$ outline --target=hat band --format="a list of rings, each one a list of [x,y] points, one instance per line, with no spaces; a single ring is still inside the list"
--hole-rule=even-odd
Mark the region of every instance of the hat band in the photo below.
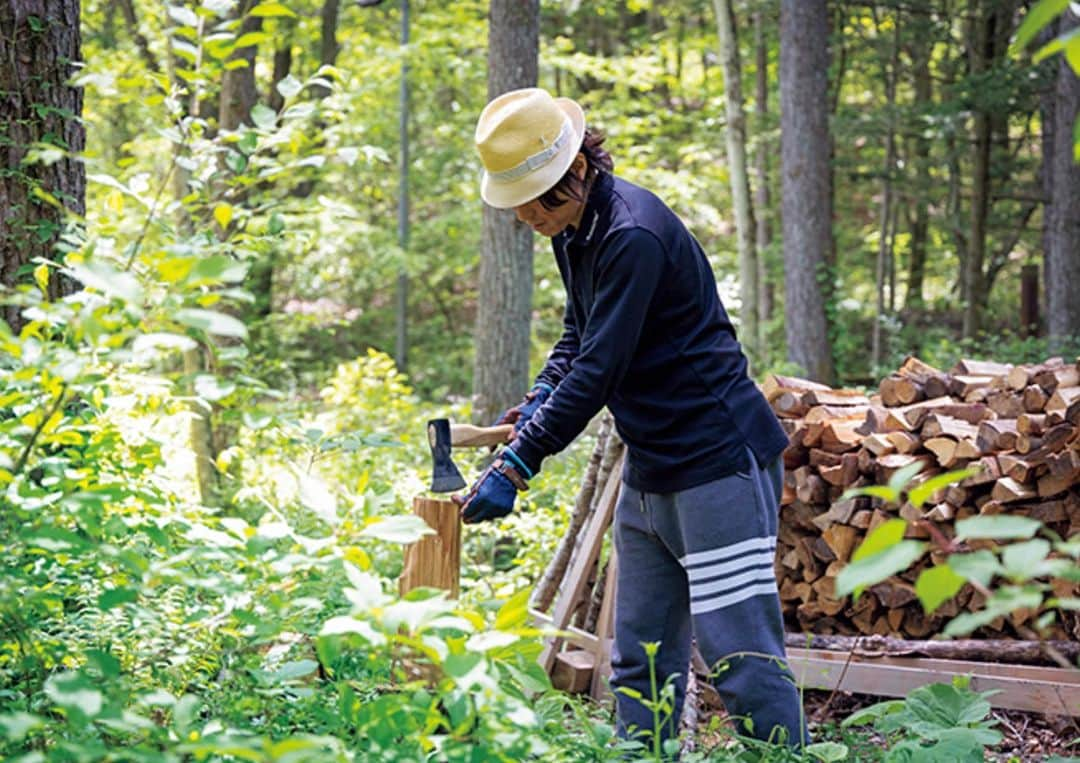
[[[528,157],[517,165],[506,170],[498,172],[488,172],[489,179],[500,182],[508,182],[519,178],[551,162],[569,140],[573,132],[572,126],[569,120],[565,120],[559,134],[551,144],[541,151]]]

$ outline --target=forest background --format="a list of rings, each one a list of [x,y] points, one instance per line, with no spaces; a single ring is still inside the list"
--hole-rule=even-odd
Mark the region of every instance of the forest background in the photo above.
[[[622,0],[518,2],[141,2],[137,0],[21,1],[3,4],[3,267],[5,294],[0,487],[4,489],[3,724],[10,744],[59,758],[127,745],[131,749],[220,752],[230,744],[264,751],[299,727],[320,735],[311,750],[414,738],[417,751],[487,743],[542,756],[536,728],[581,747],[592,726],[555,730],[563,705],[529,706],[543,678],[531,672],[522,598],[559,537],[589,441],[547,466],[518,516],[466,538],[468,618],[438,599],[393,600],[401,543],[423,531],[400,513],[425,482],[423,421],[442,413],[486,422],[523,393],[560,330],[565,293],[545,241],[479,203],[474,121],[493,91],[535,83],[579,101],[607,139],[618,173],[653,190],[677,210],[708,254],[756,375],[783,371],[842,385],[872,385],[910,353],[944,368],[963,356],[1021,363],[1080,353],[1080,170],[1075,161],[1080,59],[1077,14],[1061,1],[732,2]],[[423,649],[455,679],[435,698],[386,691],[405,649]],[[494,712],[466,692],[480,663],[495,677]],[[403,621],[417,630],[404,645],[395,634]],[[505,608],[495,627],[484,616],[497,602]],[[1049,55],[1033,65],[1029,53],[1049,43]],[[306,686],[314,673],[332,688]]]

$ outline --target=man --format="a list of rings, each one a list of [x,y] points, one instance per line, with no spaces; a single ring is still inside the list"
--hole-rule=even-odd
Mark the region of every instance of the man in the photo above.
[[[717,669],[713,682],[729,710],[753,736],[800,745],[806,740],[799,696],[785,661],[781,613],[773,569],[785,434],[751,378],[704,252],[676,215],[654,195],[611,174],[613,162],[577,104],[532,87],[498,96],[481,113],[474,139],[484,167],[480,193],[488,205],[515,210],[517,218],[550,239],[567,294],[563,333],[526,399],[503,417],[515,423],[516,435],[464,497],[457,497],[465,523],[504,517],[546,456],[563,450],[606,404],[628,449],[612,531],[619,556],[612,675],[620,736],[653,734],[653,715],[634,695],[650,699],[650,667],[644,643],[660,642],[655,665],[660,683],[675,674],[675,714],[658,733],[671,736],[681,711],[692,635],[706,661]]]

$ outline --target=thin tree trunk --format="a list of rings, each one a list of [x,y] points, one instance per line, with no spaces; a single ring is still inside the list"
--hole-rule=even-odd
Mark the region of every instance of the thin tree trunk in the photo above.
[[[1060,55],[1057,65],[1053,138],[1053,162],[1050,197],[1052,201],[1049,248],[1046,253],[1047,269],[1054,272],[1047,293],[1047,328],[1052,351],[1065,348],[1068,339],[1080,336],[1080,298],[1076,297],[1080,281],[1080,164],[1074,158],[1074,126],[1080,114],[1080,77],[1070,67],[1064,57]],[[1080,25],[1077,15],[1068,9],[1059,19],[1060,32],[1064,34]]]
[[[1048,299],[1049,294],[1054,287],[1053,260],[1052,256],[1054,232],[1054,175],[1056,138],[1055,134],[1057,98],[1055,76],[1051,84],[1040,97],[1041,137],[1041,175],[1044,198],[1042,239],[1043,257],[1043,289],[1044,299]],[[1040,46],[1054,38],[1058,24],[1054,22],[1045,29],[1039,41]],[[1042,312],[1045,316],[1047,305],[1044,300]],[[1045,321],[1040,328],[1040,332],[1046,325]]]
[[[930,141],[922,135],[923,130],[917,130],[914,139],[914,160],[916,176],[916,186],[913,202],[915,215],[911,221],[907,286],[905,297],[905,307],[910,310],[921,309],[925,303],[923,293],[929,229],[929,196],[931,192],[930,161]],[[932,41],[920,34],[912,43],[913,87],[916,113],[925,113],[931,108],[933,95],[930,62]]]
[[[321,14],[320,66],[333,66],[340,49],[336,36],[340,9],[340,0],[325,0]],[[330,94],[329,89],[322,86],[316,86],[313,91],[317,98],[324,98]],[[402,36],[403,44],[407,44],[407,23],[403,18],[403,27]],[[407,0],[403,0],[402,13],[408,15]]]
[[[410,112],[408,50],[410,29],[409,10],[409,0],[402,0],[401,13],[401,66],[399,100],[399,138],[400,152],[398,218],[398,243],[403,256],[407,258],[409,243],[409,217],[410,201],[409,178],[410,163],[409,113]],[[403,373],[407,373],[408,355],[408,274],[404,262],[397,275],[395,310],[396,339],[395,346],[395,359],[398,370]]]
[[[962,282],[963,314],[963,337],[970,338],[975,337],[981,326],[981,311],[983,287],[983,271],[985,259],[990,186],[991,129],[990,116],[984,108],[977,105],[973,111],[973,145],[972,194],[967,256],[964,265]],[[987,70],[989,63],[990,10],[986,5],[986,0],[973,0],[973,8],[970,62],[972,78],[978,78]]]
[[[237,129],[241,124],[250,124],[250,114],[258,98],[255,77],[255,58],[257,51],[256,45],[235,49],[228,62],[244,60],[246,65],[228,69],[223,74],[220,94],[218,120],[222,130],[229,131]],[[250,14],[250,10],[257,4],[257,0],[242,0],[237,7],[238,17],[242,19],[239,32],[240,36],[261,30],[263,17]]]
[[[474,419],[481,423],[489,422],[520,398],[528,384],[533,261],[533,234],[530,228],[517,220],[512,210],[498,210],[485,205],[482,212],[482,239],[474,375]],[[488,100],[511,90],[533,86],[537,83],[539,42],[539,0],[492,0],[489,17]]]
[[[876,266],[876,313],[872,335],[872,349],[871,368],[876,370],[881,364],[883,354],[882,339],[883,323],[889,310],[885,298],[886,287],[890,269],[891,249],[891,224],[893,209],[893,174],[896,162],[895,118],[896,96],[896,86],[899,64],[899,37],[900,21],[898,17],[894,23],[894,31],[891,53],[883,72],[886,98],[886,116],[885,157],[882,175],[881,190],[880,232]]]
[[[296,29],[296,20],[287,17],[280,20],[280,38],[278,47],[274,50],[272,72],[267,95],[267,104],[275,111],[280,111],[284,105],[284,98],[278,89],[278,85],[290,74],[292,65],[292,52],[294,41],[293,37]]]
[[[28,265],[37,257],[55,261],[63,259],[55,248],[72,212],[80,217],[85,213],[85,169],[81,156],[86,141],[82,119],[83,91],[69,83],[81,56],[79,0],[3,0],[0,4],[0,130],[0,165],[6,169],[0,176],[0,284],[9,287],[28,281]],[[31,145],[45,143],[65,148],[64,156],[55,162],[23,162]],[[48,295],[53,300],[77,290],[75,283],[53,271],[49,280]],[[20,306],[0,307],[0,315],[16,333],[23,325]],[[40,191],[58,201],[58,207],[37,196]]]
[[[731,0],[713,0],[717,21],[721,60],[723,65],[727,123],[726,144],[735,221],[739,264],[741,307],[739,314],[742,321],[742,338],[753,359],[760,359],[761,341],[757,314],[759,297],[757,255],[755,248],[755,227],[746,157],[746,124],[741,81],[742,75],[735,20]]]
[[[755,200],[756,240],[758,272],[758,314],[759,326],[763,326],[771,319],[773,310],[773,297],[768,268],[768,256],[772,243],[772,217],[769,175],[769,153],[772,143],[766,138],[769,128],[768,99],[769,86],[768,69],[768,49],[765,38],[763,11],[759,10],[754,15],[756,69],[755,78],[756,83],[755,112],[756,133],[755,172],[756,177]]]
[[[160,64],[150,49],[148,40],[142,33],[139,28],[134,6],[133,0],[117,0],[118,5],[125,20],[129,33],[134,41],[141,57],[149,70],[156,73],[160,71]]]
[[[785,314],[788,358],[802,368],[811,379],[833,384],[835,376],[829,341],[822,280],[828,278],[826,265],[831,245],[831,208],[829,175],[828,72],[829,64],[828,39],[829,17],[825,0],[781,0],[781,46],[780,67],[782,194],[785,276]]]

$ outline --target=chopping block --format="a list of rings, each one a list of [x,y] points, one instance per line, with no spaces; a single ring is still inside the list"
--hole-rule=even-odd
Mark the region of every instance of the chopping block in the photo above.
[[[453,501],[417,495],[413,500],[413,512],[420,517],[434,530],[435,534],[425,536],[418,541],[405,547],[404,566],[399,582],[399,593],[403,595],[417,587],[430,587],[448,591],[451,599],[459,596],[461,532],[460,509]]]

